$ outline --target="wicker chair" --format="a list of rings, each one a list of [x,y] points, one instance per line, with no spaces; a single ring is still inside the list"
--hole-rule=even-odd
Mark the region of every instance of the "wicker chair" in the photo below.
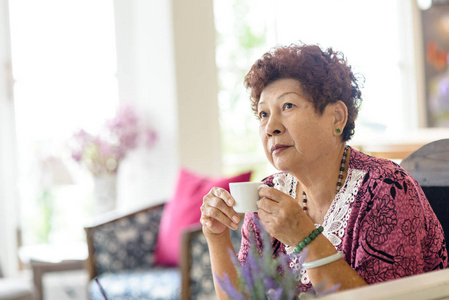
[[[211,299],[215,298],[215,294],[207,244],[200,226],[196,225],[183,232],[181,251],[181,262],[179,267],[164,267],[155,265],[154,260],[158,231],[164,204],[143,209],[129,214],[110,216],[97,221],[85,227],[89,252],[88,267],[90,275],[89,290],[90,299],[105,299],[95,279],[97,277],[109,300],[118,299]],[[231,231],[235,249],[240,246],[240,231]]]

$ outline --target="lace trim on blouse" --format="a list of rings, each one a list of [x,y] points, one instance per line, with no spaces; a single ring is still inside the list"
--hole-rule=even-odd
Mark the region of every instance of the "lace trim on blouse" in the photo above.
[[[336,249],[341,244],[350,215],[351,211],[351,206],[358,192],[359,188],[367,171],[352,169],[348,169],[348,174],[346,178],[345,183],[336,195],[329,208],[324,218],[323,227],[323,235],[333,244]],[[274,188],[275,188],[296,199],[296,195],[297,179],[287,173],[282,173],[280,174],[276,174],[273,180]],[[301,281],[301,283],[306,284],[310,283],[306,270],[300,267],[303,262],[300,256],[292,253],[295,248],[285,245],[286,252],[290,255],[290,267],[296,274],[296,279]],[[317,227],[321,224],[314,224]]]

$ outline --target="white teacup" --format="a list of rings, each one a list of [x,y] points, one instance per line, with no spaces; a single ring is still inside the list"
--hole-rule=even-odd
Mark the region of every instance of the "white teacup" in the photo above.
[[[258,199],[259,201],[259,196],[258,192],[259,188],[266,185],[260,182],[235,182],[233,183],[229,183],[230,192],[235,201],[235,203],[233,207],[236,212],[241,213],[246,213],[255,212],[258,210],[257,203]]]

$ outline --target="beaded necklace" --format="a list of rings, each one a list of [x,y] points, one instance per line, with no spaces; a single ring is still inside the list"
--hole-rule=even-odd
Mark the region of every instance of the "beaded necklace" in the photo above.
[[[345,168],[346,159],[347,155],[347,151],[349,147],[347,144],[344,149],[344,152],[342,157],[338,179],[336,186],[336,190],[335,194],[337,194],[341,187],[342,183],[343,175]],[[305,214],[308,215],[307,198],[305,191],[302,192],[303,198],[303,203],[302,208]]]

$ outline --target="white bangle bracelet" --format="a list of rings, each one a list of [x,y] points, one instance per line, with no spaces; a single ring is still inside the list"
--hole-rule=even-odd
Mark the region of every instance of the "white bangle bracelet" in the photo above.
[[[324,258],[311,262],[307,263],[303,263],[303,269],[309,269],[319,267],[333,262],[338,260],[343,257],[343,253],[342,252],[338,252],[334,254]]]

